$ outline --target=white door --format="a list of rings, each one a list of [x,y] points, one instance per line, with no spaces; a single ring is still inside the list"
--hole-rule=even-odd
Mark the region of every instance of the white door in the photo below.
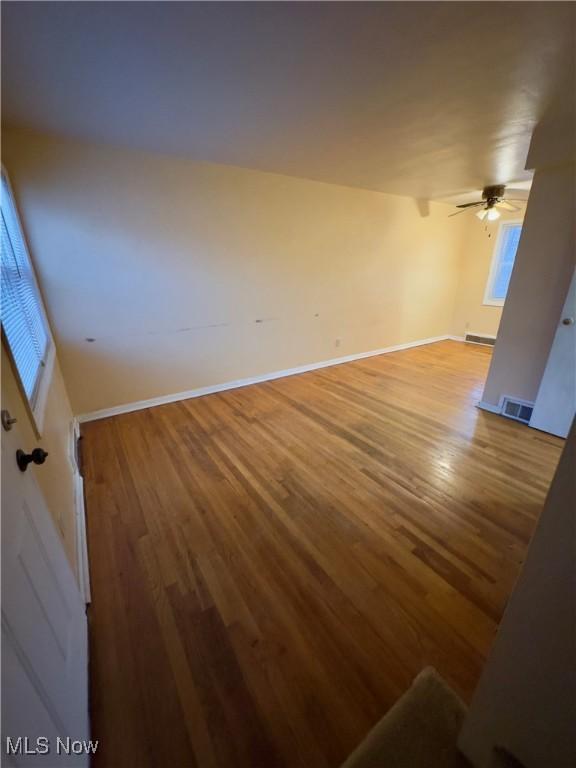
[[[566,438],[576,411],[576,272],[572,279],[562,313],[537,396],[532,416],[529,426]]]
[[[42,472],[43,467],[30,464],[25,473],[19,470],[15,457],[18,447],[30,451],[34,446],[22,445],[17,424],[9,431],[2,430],[2,679],[2,765],[19,766],[88,766],[89,758],[82,743],[89,738],[87,661],[87,624],[85,607],[62,543],[35,479],[35,472]]]

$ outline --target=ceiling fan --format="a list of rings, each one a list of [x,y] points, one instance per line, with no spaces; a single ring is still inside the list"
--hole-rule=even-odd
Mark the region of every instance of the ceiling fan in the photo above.
[[[481,220],[494,221],[500,217],[499,209],[511,212],[519,211],[521,209],[511,203],[516,202],[527,202],[524,200],[508,198],[504,198],[505,190],[505,185],[492,185],[484,188],[482,192],[482,200],[470,203],[461,204],[455,207],[462,209],[448,216],[454,216],[476,208],[481,207],[475,214]]]

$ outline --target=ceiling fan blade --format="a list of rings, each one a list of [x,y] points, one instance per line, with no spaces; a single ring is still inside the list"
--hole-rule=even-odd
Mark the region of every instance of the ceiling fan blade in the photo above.
[[[506,197],[505,200],[509,202],[517,202],[525,204],[527,204],[528,200],[525,198],[518,199],[516,198],[512,198]]]
[[[496,207],[510,212],[515,212],[520,210],[520,208],[511,204],[508,200],[501,200],[500,202],[496,203]]]
[[[454,212],[456,213],[449,214],[448,218],[449,217],[452,217],[467,212],[467,210],[465,207],[464,209]]]
[[[457,205],[456,207],[461,208],[466,208],[481,205],[482,205],[487,201],[479,201],[475,202],[464,204]]]

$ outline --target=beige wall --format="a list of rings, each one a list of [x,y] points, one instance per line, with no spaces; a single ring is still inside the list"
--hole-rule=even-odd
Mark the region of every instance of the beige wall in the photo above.
[[[40,440],[36,436],[7,353],[2,343],[1,362],[1,384],[2,408],[8,408],[12,417],[17,418],[17,428],[23,443],[22,448],[30,451],[33,447],[40,446],[49,453],[49,457],[44,465],[36,471],[35,475],[64,544],[66,552],[75,572],[77,567],[76,550],[76,533],[73,471],[70,459],[72,413],[58,361],[55,361],[52,378],[47,397],[44,423]]]
[[[576,484],[574,480],[574,467],[576,463],[576,421],[567,441],[517,584],[509,600],[491,653],[474,696],[460,739],[460,747],[476,768],[493,768],[501,763],[495,761],[494,748],[503,747],[526,768],[576,766],[576,666],[575,662],[576,592],[576,562],[574,556],[574,543],[576,536]]]
[[[535,401],[574,269],[575,259],[574,223],[576,211],[574,182],[575,173],[574,164],[536,169],[522,234],[498,336],[482,400],[496,406],[504,395]]]
[[[496,345],[482,399],[488,405],[497,405],[504,395],[535,401],[576,264],[576,244],[574,223],[576,216],[576,150],[574,139],[576,132],[576,103],[562,94],[550,105],[533,134],[526,166],[535,171],[523,229]]]
[[[5,136],[2,156],[18,200],[45,296],[73,409],[77,414],[425,338],[451,333],[464,222],[447,218],[450,208],[432,202],[428,216],[422,216],[415,200],[224,166],[193,163],[180,158],[99,147],[20,134]]]
[[[486,226],[473,215],[462,215],[466,219],[462,247],[458,284],[455,298],[454,319],[452,330],[453,335],[462,337],[469,333],[481,335],[496,336],[502,314],[502,307],[492,306],[484,304],[484,296],[498,235],[498,229],[501,223],[509,221],[523,221],[525,205],[519,202],[520,211],[516,213],[503,213],[498,222]]]

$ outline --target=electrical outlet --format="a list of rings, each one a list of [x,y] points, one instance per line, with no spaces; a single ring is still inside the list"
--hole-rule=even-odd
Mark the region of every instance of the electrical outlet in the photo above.
[[[337,348],[341,346],[342,339],[340,338],[336,338],[335,341],[335,347]]]

